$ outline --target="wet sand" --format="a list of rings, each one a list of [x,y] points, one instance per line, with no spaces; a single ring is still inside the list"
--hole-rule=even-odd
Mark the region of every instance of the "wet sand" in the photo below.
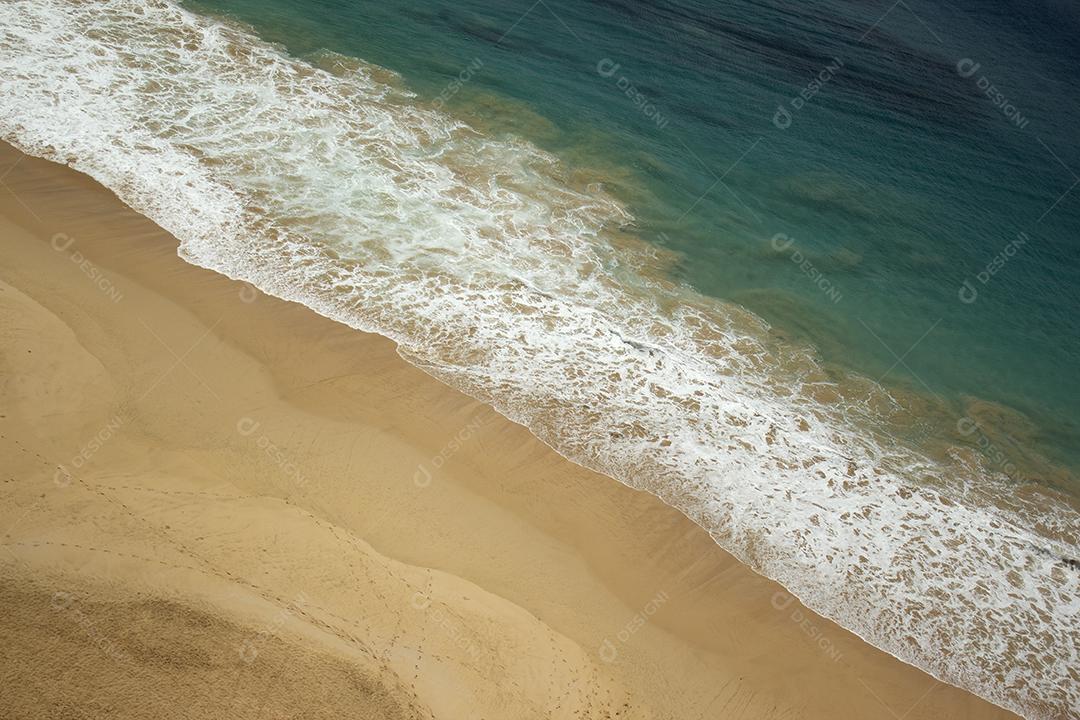
[[[0,147],[0,454],[4,459],[0,482],[0,642],[6,649],[0,672],[5,717],[241,717],[502,718],[993,718],[1014,716],[898,661],[810,611],[717,547],[705,532],[659,500],[566,461],[523,429],[402,361],[387,338],[363,334],[177,258],[175,240],[82,174]]]

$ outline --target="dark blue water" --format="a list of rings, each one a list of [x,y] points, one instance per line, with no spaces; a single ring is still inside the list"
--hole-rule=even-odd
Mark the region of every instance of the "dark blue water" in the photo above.
[[[972,416],[1017,462],[1041,455],[1080,467],[1080,387],[1080,151],[1077,147],[1078,12],[1066,3],[987,2],[968,9],[924,2],[688,2],[524,0],[495,4],[468,0],[427,2],[216,0],[195,7],[238,18],[298,55],[329,48],[400,72],[409,87],[491,133],[522,135],[598,179],[631,207],[641,236],[678,254],[672,273],[705,293],[738,302],[769,320],[784,339],[810,344],[837,370],[852,370],[948,409],[953,417]]]

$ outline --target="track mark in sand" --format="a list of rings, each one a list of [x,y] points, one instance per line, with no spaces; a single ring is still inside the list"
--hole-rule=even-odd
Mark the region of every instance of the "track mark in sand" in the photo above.
[[[552,669],[549,678],[547,696],[554,709],[560,709],[563,703],[569,696],[579,679],[576,677],[564,687],[561,694],[556,694],[559,689],[555,679],[560,676],[558,664],[559,659],[563,665],[568,665],[565,657],[558,647],[553,630],[548,629],[548,640],[551,651],[551,657]]]
[[[14,542],[0,545],[9,549],[51,547],[96,553],[185,572],[196,572],[244,587],[271,604],[283,608],[312,626],[349,644],[389,677],[396,677],[403,692],[433,720],[434,716],[417,694],[422,659],[443,663],[453,663],[478,675],[485,681],[492,681],[483,668],[440,653],[424,653],[425,640],[432,631],[430,617],[424,619],[424,630],[414,651],[417,657],[411,683],[391,669],[390,654],[401,644],[408,626],[405,618],[410,597],[420,587],[394,570],[390,560],[376,554],[350,532],[333,524],[286,499],[280,501],[332,537],[348,554],[347,563],[355,588],[364,588],[367,598],[373,599],[384,613],[395,613],[396,621],[390,635],[390,642],[377,651],[361,638],[373,636],[371,623],[354,618],[347,618],[315,603],[307,602],[301,607],[263,586],[220,566],[161,526],[147,518],[130,499],[123,498],[121,493],[149,493],[165,497],[201,499],[208,502],[249,500],[257,497],[206,491],[169,490],[137,485],[103,483],[72,476],[72,484],[100,497],[153,535],[191,561],[187,564],[89,544],[43,540]],[[554,685],[554,676],[567,677],[568,660],[559,650],[554,632],[546,626],[551,651],[552,675],[547,695],[548,709],[565,710],[572,698],[576,698],[575,717],[592,717],[596,711],[596,672],[594,668],[586,689],[581,678],[575,678],[564,687]],[[438,603],[449,618],[474,634],[475,630],[454,608],[431,596],[432,570],[424,567],[428,577],[425,587],[428,601]],[[13,440],[20,450],[51,471],[60,466]],[[387,582],[398,582],[406,597],[404,604],[376,580],[381,573]],[[507,692],[525,702],[527,696],[517,680],[506,678]]]
[[[0,440],[6,440],[14,444],[17,449],[24,454],[32,457],[47,468],[54,471],[60,468],[60,464],[54,463],[37,451],[29,448],[17,439],[8,437],[9,436],[0,433]],[[9,479],[14,480],[14,478]]]
[[[417,658],[414,667],[414,673],[412,683],[414,689],[420,675],[420,660],[423,655],[423,644],[427,636],[428,628],[428,614],[426,608],[415,608],[423,612],[423,632],[421,632],[418,644],[415,650],[417,654]],[[424,590],[424,597],[430,597],[431,583],[431,570],[426,568],[427,580]]]
[[[26,547],[30,548],[47,547],[55,547],[68,548],[86,551],[103,553],[151,564],[156,564],[175,569],[197,572],[206,572],[201,568],[173,563],[157,559],[150,558],[112,549],[81,544],[42,540],[34,541],[17,541],[0,545],[6,547]]]
[[[251,496],[239,494],[235,494],[215,493],[207,491],[196,491],[166,490],[141,486],[119,485],[111,485],[103,483],[93,483],[94,487],[110,490],[125,490],[154,493],[166,495],[183,496],[192,496],[228,500],[239,500],[250,499]]]
[[[122,501],[99,489],[94,488],[79,480],[81,485],[121,508],[125,513],[163,539],[167,543],[202,566],[199,571],[215,576],[226,582],[240,584],[250,589],[271,604],[281,607],[289,604],[286,599],[253,582],[218,567],[186,546],[183,542],[148,521]],[[378,660],[369,646],[353,635],[313,615],[302,608],[292,608],[292,612],[303,617],[313,625],[342,639],[356,646],[360,652],[374,662]],[[308,605],[342,622],[348,621],[316,605],[308,603]]]
[[[423,611],[423,621],[422,630],[417,645],[414,649],[416,653],[416,658],[413,669],[414,671],[412,679],[409,683],[409,690],[413,697],[418,699],[417,690],[417,684],[421,675],[420,665],[421,659],[424,657],[423,650],[424,641],[427,635],[428,627],[428,614]],[[430,597],[431,577],[432,572],[430,568],[425,568],[427,579],[425,586],[426,593],[425,597]],[[434,716],[425,704],[419,705],[427,709],[433,720]],[[427,609],[416,608],[422,611]]]
[[[324,607],[309,601],[302,607],[291,605],[287,599],[275,594],[258,584],[220,568],[156,525],[151,523],[121,500],[104,491],[105,486],[96,484],[92,486],[80,480],[80,484],[121,508],[130,516],[164,539],[168,543],[203,566],[199,571],[248,588],[272,604],[288,609],[292,613],[301,617],[310,624],[355,646],[360,652],[377,666],[397,677],[385,664],[385,652],[377,654],[370,645],[345,628],[350,626],[367,635],[371,635],[371,626],[352,618],[346,618]],[[339,543],[343,541],[334,526],[310,512],[288,501],[282,502],[300,513],[321,529],[328,531]],[[396,611],[379,589],[373,578],[367,582],[388,613]],[[357,545],[351,549],[367,558],[372,552]],[[418,707],[426,708],[412,688],[409,692]],[[388,563],[383,559],[384,571],[401,582],[406,582],[384,566]],[[307,608],[317,611],[321,617],[307,610]],[[350,557],[350,569],[355,566]],[[329,618],[337,622],[329,622],[323,618]],[[236,499],[246,499],[241,495]]]

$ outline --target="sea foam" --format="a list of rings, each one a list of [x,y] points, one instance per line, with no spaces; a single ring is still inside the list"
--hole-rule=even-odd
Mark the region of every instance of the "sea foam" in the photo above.
[[[95,178],[178,238],[182,257],[357,328],[393,338],[406,359],[446,382],[484,400],[574,461],[661,497],[707,529],[719,544],[761,573],[779,581],[812,608],[907,662],[1031,718],[1080,717],[1080,577],[1067,559],[1080,557],[1080,518],[1074,509],[1034,492],[1013,498],[1009,480],[978,463],[937,460],[870,432],[850,419],[863,409],[821,401],[833,380],[808,356],[775,348],[754,316],[652,276],[644,248],[618,240],[633,220],[619,203],[596,188],[574,187],[559,160],[518,139],[486,137],[386,80],[388,72],[356,60],[326,56],[319,67],[261,41],[246,29],[197,15],[162,0],[0,2],[0,135],[28,153],[69,164]]]

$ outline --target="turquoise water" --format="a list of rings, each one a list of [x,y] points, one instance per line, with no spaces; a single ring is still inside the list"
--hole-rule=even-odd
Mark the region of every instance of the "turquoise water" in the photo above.
[[[671,273],[709,295],[742,303],[794,340],[814,345],[826,361],[910,391],[935,396],[956,416],[968,415],[972,397],[1000,403],[1023,414],[983,429],[1017,465],[1037,454],[1080,467],[1080,251],[1080,191],[1069,192],[1080,170],[1074,120],[1080,107],[1074,83],[1079,64],[1073,11],[1051,4],[988,3],[971,10],[914,4],[832,2],[810,8],[786,2],[567,2],[358,2],[231,0],[198,6],[241,19],[300,56],[327,48],[396,70],[423,97],[444,99],[449,110],[490,131],[516,133],[594,173],[633,211],[640,236],[679,254]],[[646,99],[648,112],[624,92],[630,86]],[[995,86],[1008,102],[987,96],[979,84]],[[978,276],[999,256],[1005,261],[995,273]],[[792,103],[804,90],[809,97],[797,110]]]

